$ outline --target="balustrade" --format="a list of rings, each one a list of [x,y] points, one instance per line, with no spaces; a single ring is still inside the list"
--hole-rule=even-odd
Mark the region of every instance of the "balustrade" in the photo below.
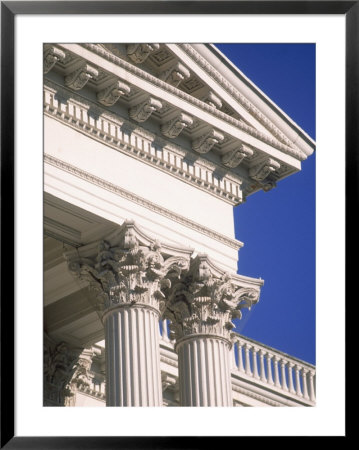
[[[266,384],[270,385],[285,392],[296,396],[314,403],[316,399],[315,392],[315,368],[309,364],[298,360],[273,349],[238,335],[234,340],[232,352],[232,362],[233,370]],[[166,342],[170,342],[168,327],[168,321],[162,321],[159,332],[162,340]]]
[[[315,392],[315,368],[309,364],[297,360],[281,353],[276,350],[244,338],[241,336],[235,338],[232,351],[233,369],[234,373],[237,371],[243,376],[252,378],[260,382],[281,390],[287,393],[298,397],[309,402],[315,403],[316,399]],[[102,398],[105,394],[105,382],[100,382],[97,378],[90,387],[79,389],[90,395]],[[169,336],[169,321],[161,321],[159,329],[160,339],[165,342],[171,342]]]
[[[273,349],[239,335],[234,338],[233,352],[234,370],[248,377],[252,378],[286,392],[311,402],[315,403],[315,368],[309,364],[298,360]]]

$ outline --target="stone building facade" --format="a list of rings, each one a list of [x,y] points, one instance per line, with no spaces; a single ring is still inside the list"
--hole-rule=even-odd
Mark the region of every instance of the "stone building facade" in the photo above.
[[[238,251],[243,244],[234,237],[233,209],[260,190],[270,190],[282,179],[299,171],[302,162],[314,152],[315,145],[301,129],[291,121],[210,44],[44,44],[44,406],[311,406],[315,405],[315,367],[234,332],[232,321],[259,301],[263,280],[237,274]]]

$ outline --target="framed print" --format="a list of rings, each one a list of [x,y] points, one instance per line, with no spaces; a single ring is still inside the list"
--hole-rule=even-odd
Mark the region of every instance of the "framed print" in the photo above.
[[[345,244],[354,240],[355,220],[346,214],[357,192],[358,52],[358,2],[203,2],[1,2],[2,106],[2,183],[1,446],[5,448],[103,448],[200,447],[217,438],[243,436],[345,436],[345,293],[353,279]]]

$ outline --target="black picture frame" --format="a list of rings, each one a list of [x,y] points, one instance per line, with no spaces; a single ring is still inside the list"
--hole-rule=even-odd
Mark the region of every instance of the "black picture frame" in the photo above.
[[[85,1],[70,2],[60,1],[1,1],[1,223],[1,405],[1,438],[0,447],[8,449],[87,449],[174,448],[196,448],[223,443],[223,437],[50,437],[20,437],[14,435],[15,410],[14,399],[14,280],[14,223],[14,57],[15,16],[19,14],[187,14],[332,14],[345,15],[346,23],[346,206],[346,295],[354,290],[354,275],[355,265],[349,263],[355,247],[358,220],[355,214],[351,214],[352,208],[358,204],[358,173],[359,135],[358,131],[359,115],[359,1],[233,1]],[[347,422],[346,437],[350,434]]]

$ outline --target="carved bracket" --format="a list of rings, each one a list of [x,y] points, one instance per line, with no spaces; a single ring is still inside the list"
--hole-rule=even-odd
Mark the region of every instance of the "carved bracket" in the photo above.
[[[161,130],[164,136],[168,137],[169,138],[174,138],[178,136],[185,128],[192,125],[193,121],[192,117],[184,113],[180,113],[179,115],[162,125]]]
[[[209,91],[206,97],[204,97],[203,101],[204,101],[209,105],[218,109],[221,109],[222,107],[222,102],[220,98],[215,95],[212,91]]]
[[[150,117],[153,112],[158,111],[162,108],[162,103],[157,99],[149,96],[146,100],[133,107],[129,109],[129,114],[132,119],[138,122],[144,122]]]
[[[167,83],[175,87],[178,87],[180,83],[184,80],[189,78],[190,76],[190,72],[184,65],[180,63],[176,63],[173,67],[166,71],[162,74],[161,79]]]
[[[238,166],[246,157],[248,158],[252,156],[254,152],[249,148],[242,144],[239,147],[232,150],[222,156],[221,160],[224,165],[230,168],[234,168]]]
[[[85,64],[80,68],[76,70],[67,76],[65,78],[65,85],[75,90],[79,90],[83,88],[89,80],[98,77],[99,73],[97,69],[87,64]]]
[[[106,106],[110,106],[114,105],[121,96],[129,94],[131,89],[127,84],[121,81],[117,80],[117,81],[106,88],[102,90],[97,93],[97,98],[100,103]]]
[[[43,68],[44,74],[48,73],[54,66],[58,61],[62,61],[64,60],[66,55],[65,52],[56,47],[52,46],[51,47],[44,51],[44,63]]]
[[[127,45],[127,55],[135,64],[139,64],[144,62],[147,59],[149,55],[160,48],[160,44],[148,44],[144,43],[146,44],[131,44]]]
[[[274,172],[280,168],[280,164],[276,161],[270,158],[265,160],[253,167],[249,170],[249,174],[251,178],[259,182],[263,182],[270,174]]]
[[[209,132],[196,139],[192,142],[192,149],[197,152],[203,154],[207,153],[211,150],[214,145],[219,143],[224,140],[224,135],[218,131],[212,128]]]

